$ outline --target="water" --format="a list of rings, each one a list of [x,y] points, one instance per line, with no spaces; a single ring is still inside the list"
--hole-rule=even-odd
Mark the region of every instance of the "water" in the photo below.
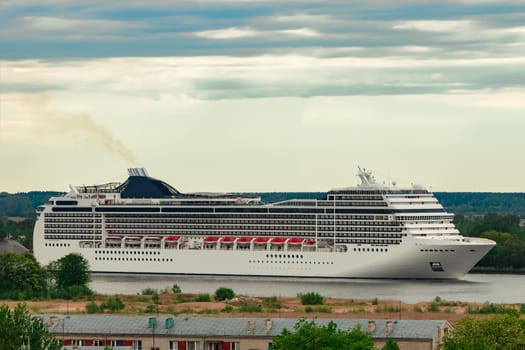
[[[350,280],[283,278],[181,276],[165,275],[136,275],[94,274],[90,287],[98,293],[109,294],[137,294],[147,288],[151,288],[160,290],[178,284],[184,293],[206,293],[213,294],[218,287],[227,287],[232,289],[238,294],[253,296],[295,296],[299,293],[317,292],[326,297],[336,297],[360,299],[371,299],[375,297],[384,300],[400,300],[407,303],[414,303],[422,301],[432,301],[437,295],[445,300],[454,301],[508,303],[525,303],[525,276],[521,275],[487,274],[468,274],[463,281],[398,280],[372,280],[362,279]]]

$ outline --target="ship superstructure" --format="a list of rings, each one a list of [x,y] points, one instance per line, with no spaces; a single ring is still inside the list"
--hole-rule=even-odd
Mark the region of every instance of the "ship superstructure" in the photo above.
[[[260,197],[231,193],[203,193],[183,194],[163,181],[150,177],[143,168],[131,168],[126,182],[91,186],[71,186],[71,191],[63,196],[52,197],[47,204],[40,208],[34,232],[34,248],[36,259],[44,265],[71,252],[80,253],[87,259],[93,272],[219,275],[359,278],[410,278],[461,279],[496,243],[487,239],[463,237],[453,224],[453,214],[447,213],[431,192],[419,186],[401,188],[379,184],[368,170],[359,169],[360,186],[330,190],[323,198],[295,199],[265,204]]]

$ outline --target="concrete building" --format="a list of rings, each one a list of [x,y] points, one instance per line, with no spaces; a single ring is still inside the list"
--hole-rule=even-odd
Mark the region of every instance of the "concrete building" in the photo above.
[[[43,315],[43,321],[48,324],[50,332],[62,339],[66,350],[102,350],[106,345],[118,350],[271,350],[272,339],[281,333],[284,328],[291,330],[299,319],[291,318],[254,318],[234,317],[230,318],[210,317],[164,317],[103,315]],[[433,320],[335,319],[338,329],[349,330],[359,325],[363,331],[369,331],[379,348],[390,338],[396,341],[402,350],[435,350],[443,336],[451,327],[447,321]],[[330,319],[316,319],[315,322],[320,325],[327,325]]]

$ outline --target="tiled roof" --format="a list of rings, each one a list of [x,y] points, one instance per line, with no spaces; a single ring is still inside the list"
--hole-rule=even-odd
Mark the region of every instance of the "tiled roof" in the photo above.
[[[157,323],[154,331],[155,335],[167,335],[191,337],[209,336],[226,337],[274,337],[280,334],[284,328],[292,330],[299,319],[293,318],[257,318],[239,317],[231,318],[209,317],[161,317],[153,317]],[[153,333],[153,329],[148,327],[150,320],[149,316],[92,315],[91,315],[60,315],[55,326],[50,328],[51,332],[57,334],[96,334],[107,335],[111,334],[148,335]],[[375,329],[371,334],[373,338],[414,339],[433,339],[440,328],[448,323],[442,320],[393,320],[375,319]],[[368,331],[369,319],[334,319],[340,330],[349,330],[359,325],[363,331]],[[315,319],[316,324],[327,325],[330,319]],[[44,322],[50,324],[51,315],[43,315]],[[173,328],[167,327],[169,318],[173,319]],[[387,333],[387,322],[391,322],[391,331]]]

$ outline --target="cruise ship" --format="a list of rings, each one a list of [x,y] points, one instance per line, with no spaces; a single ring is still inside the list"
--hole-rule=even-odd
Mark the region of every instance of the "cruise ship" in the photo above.
[[[71,186],[67,194],[53,197],[37,210],[38,215],[34,230],[34,255],[41,264],[46,264],[70,253],[78,253],[88,260],[91,272],[112,273],[167,274],[323,278],[449,279],[461,279],[495,244],[492,240],[462,236],[453,223],[453,214],[447,212],[430,191],[420,186],[403,187],[378,183],[369,171],[359,168],[358,175],[361,182],[358,186],[330,190],[321,198],[295,199],[266,203],[258,196],[235,193],[181,193],[165,182],[149,176],[144,168],[131,168],[126,182],[87,186]]]

